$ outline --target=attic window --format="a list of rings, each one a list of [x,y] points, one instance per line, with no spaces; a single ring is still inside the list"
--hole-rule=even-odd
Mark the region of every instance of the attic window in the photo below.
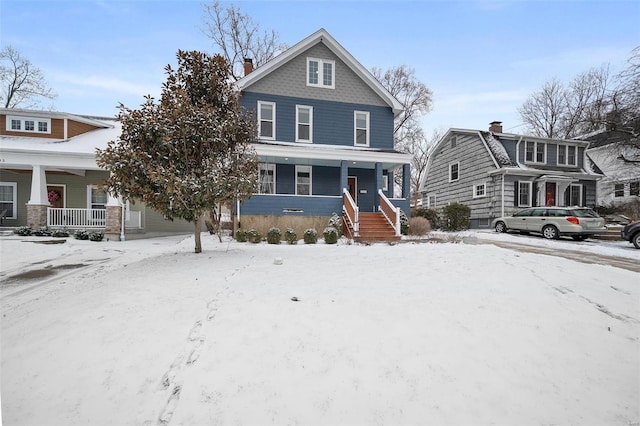
[[[10,116],[6,116],[6,129],[9,131],[32,133],[44,133],[51,134],[51,120],[47,118],[46,119],[29,117]]]
[[[312,58],[307,58],[307,86],[319,87],[335,89],[335,84],[334,72],[335,68],[335,61]]]

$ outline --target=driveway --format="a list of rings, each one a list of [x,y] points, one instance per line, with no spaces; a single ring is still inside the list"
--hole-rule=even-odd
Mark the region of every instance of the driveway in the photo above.
[[[513,250],[532,253],[549,255],[557,257],[561,257],[584,263],[607,265],[636,272],[640,272],[640,264],[632,259],[595,253],[590,253],[582,251],[570,250],[563,248],[558,249],[544,246],[538,246],[502,241],[478,239],[478,243],[485,244],[491,244],[500,247]]]

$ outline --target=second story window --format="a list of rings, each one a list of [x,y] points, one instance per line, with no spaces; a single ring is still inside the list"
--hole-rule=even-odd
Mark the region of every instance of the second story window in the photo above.
[[[369,146],[369,112],[355,111],[354,114],[354,144],[357,146]]]
[[[527,141],[525,147],[525,162],[536,163],[546,163],[546,144],[538,142]]]
[[[297,105],[296,108],[296,142],[304,142],[311,143],[312,141],[313,129],[312,131],[313,119],[313,108],[310,106],[305,106]]]
[[[329,88],[335,88],[334,73],[335,65],[335,61],[312,58],[307,58],[307,85],[309,86]]]
[[[577,150],[576,146],[570,145],[558,144],[558,165],[577,166],[577,159],[576,150]]]
[[[449,165],[449,182],[453,182],[458,180],[459,178],[459,162],[457,162]]]
[[[51,129],[50,126],[51,120],[47,118],[41,118],[23,117],[13,116],[11,117],[7,116],[6,129],[10,131],[36,133],[51,133]]]
[[[258,114],[259,136],[260,138],[274,140],[275,138],[275,127],[276,107],[275,103],[269,102],[258,101]]]

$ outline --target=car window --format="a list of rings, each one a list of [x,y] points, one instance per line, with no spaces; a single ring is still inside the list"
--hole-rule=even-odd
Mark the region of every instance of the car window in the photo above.
[[[540,209],[534,209],[532,212],[531,216],[542,217],[542,216],[546,216],[546,211],[547,209],[542,208]]]
[[[570,212],[568,210],[564,209],[553,209],[548,211],[550,216],[559,217],[569,216],[570,214]]]
[[[533,209],[525,209],[527,210],[523,210],[514,214],[513,217],[524,217],[531,216]]]
[[[574,211],[573,209],[571,214],[577,217],[587,217],[596,218],[600,217],[596,212],[591,209],[575,209]]]

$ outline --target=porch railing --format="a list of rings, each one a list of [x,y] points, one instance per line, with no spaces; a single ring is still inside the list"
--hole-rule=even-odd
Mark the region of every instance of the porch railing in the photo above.
[[[346,219],[353,230],[354,234],[353,236],[359,236],[359,208],[351,196],[348,190],[345,187],[343,190],[343,211],[345,214]]]
[[[381,188],[378,192],[380,202],[379,209],[383,214],[387,220],[395,230],[395,236],[401,236],[400,215],[400,209],[394,206],[384,194]]]
[[[105,228],[106,224],[106,209],[92,209],[70,208],[47,208],[47,226],[50,227],[87,228]]]

